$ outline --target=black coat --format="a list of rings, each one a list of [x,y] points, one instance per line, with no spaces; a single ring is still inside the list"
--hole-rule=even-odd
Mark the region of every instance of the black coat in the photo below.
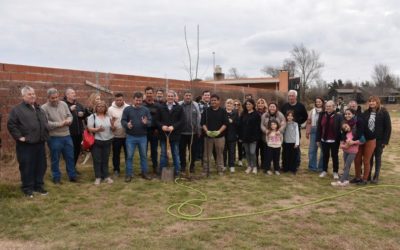
[[[73,103],[68,102],[66,98],[63,98],[64,102],[67,104],[70,111],[73,117],[72,123],[69,127],[70,135],[73,136],[82,135],[83,133],[84,128],[83,123],[86,118],[87,113],[86,112],[85,108],[81,104],[77,102]],[[76,105],[76,109],[73,111],[69,108],[73,105]],[[78,112],[83,112],[84,114],[84,116],[83,117],[79,117],[78,114]]]
[[[389,142],[391,134],[392,127],[391,126],[391,119],[389,114],[386,109],[382,107],[376,112],[375,123],[375,131],[373,132],[369,130],[368,125],[368,121],[370,117],[371,111],[371,109],[367,109],[363,114],[364,126],[364,134],[366,139],[369,140],[375,139],[380,143],[387,145]]]
[[[245,112],[242,113],[239,120],[239,138],[243,143],[247,143],[256,142],[261,139],[261,130],[260,126],[261,122],[261,118],[259,114],[255,111],[253,111],[253,112],[249,114]]]
[[[160,106],[159,112],[158,119],[156,119],[156,124],[160,131],[160,138],[164,140],[166,139],[166,134],[162,131],[162,127],[165,126],[172,126],[175,128],[174,129],[169,137],[170,141],[179,141],[182,130],[183,123],[185,119],[183,110],[181,106],[177,104],[173,105],[173,107],[170,112],[168,109],[167,103]]]
[[[338,113],[335,113],[334,122],[334,127],[332,128],[335,134],[337,144],[341,139],[341,127],[343,119],[343,118],[342,114]],[[321,142],[321,140],[327,132],[325,127],[322,126],[322,120],[324,116],[327,116],[327,112],[325,111],[319,114],[318,122],[317,123],[317,127],[316,140],[317,142]]]
[[[231,142],[239,140],[238,139],[238,131],[239,119],[238,112],[235,110],[230,113],[227,112],[228,120],[229,121],[226,130],[225,137],[227,142]]]

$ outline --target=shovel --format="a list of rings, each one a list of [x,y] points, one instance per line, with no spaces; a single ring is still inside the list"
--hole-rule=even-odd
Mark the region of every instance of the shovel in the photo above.
[[[167,155],[167,166],[162,169],[161,176],[161,180],[165,182],[170,182],[174,181],[174,170],[171,166],[170,168],[170,159],[172,158],[172,154],[170,158],[169,152],[170,154],[170,144],[169,137],[171,133],[165,133],[166,137]]]

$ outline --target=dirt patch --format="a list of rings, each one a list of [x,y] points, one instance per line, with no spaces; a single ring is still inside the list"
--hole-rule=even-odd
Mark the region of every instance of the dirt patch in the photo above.
[[[0,243],[1,249],[8,250],[22,250],[26,249],[33,250],[39,250],[52,249],[52,247],[50,245],[33,241],[28,241],[24,242],[22,241],[10,240],[0,239]]]

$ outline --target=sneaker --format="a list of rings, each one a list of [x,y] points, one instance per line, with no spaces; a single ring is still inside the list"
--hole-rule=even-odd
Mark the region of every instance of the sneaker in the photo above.
[[[238,166],[242,167],[243,165],[242,161],[239,160],[238,162]]]
[[[53,179],[53,183],[56,185],[61,185],[61,183],[62,185],[61,180],[57,179]]]
[[[146,180],[151,180],[152,178],[147,174],[141,174],[141,177]]]
[[[265,173],[268,175],[272,175],[273,174],[272,171],[269,170]]]
[[[77,183],[78,181],[77,177],[73,177],[69,178],[70,182]]]
[[[108,184],[112,184],[114,181],[109,177],[108,176],[105,180],[106,183]]]
[[[120,173],[120,172],[116,170],[115,172],[114,170],[114,177],[119,177]]]
[[[359,180],[361,181],[355,184],[359,185],[366,185],[369,183],[365,180]]]
[[[337,172],[334,172],[333,174],[333,178],[336,180],[340,179],[339,178],[339,176]]]
[[[378,184],[379,180],[377,179],[372,179],[370,183],[373,184]]]
[[[258,172],[257,167],[254,167],[252,170],[253,175],[254,174],[257,174],[257,170]]]
[[[362,179],[354,178],[351,180],[350,181],[351,184],[356,184],[362,181]]]
[[[34,192],[39,193],[39,194],[44,196],[47,195],[48,195],[48,191],[47,191],[42,187],[35,189]]]
[[[132,176],[126,176],[125,178],[125,182],[127,182],[127,183],[132,181]]]
[[[249,174],[252,170],[252,168],[251,167],[247,167],[246,171],[244,172],[247,174]]]
[[[343,182],[340,182],[342,187],[348,186],[349,185],[349,181],[347,180]]]
[[[230,167],[230,172],[233,173],[235,172],[235,168],[234,167]]]
[[[339,181],[335,181],[330,183],[332,184],[330,185],[335,186],[341,186],[341,182]]]
[[[279,171],[275,171],[275,175],[278,175],[279,177],[280,173]]]
[[[318,176],[322,178],[326,176],[327,174],[327,172],[326,171],[322,171],[320,175]]]
[[[29,198],[33,198],[33,192],[30,190],[26,191],[23,191],[23,192],[25,196],[25,197]]]
[[[96,178],[94,184],[95,185],[100,185],[101,181],[101,178]]]
[[[223,167],[222,168],[222,172],[225,172],[227,168],[225,166]]]

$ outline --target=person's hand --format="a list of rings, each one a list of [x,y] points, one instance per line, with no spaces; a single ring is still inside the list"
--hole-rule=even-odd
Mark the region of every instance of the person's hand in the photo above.
[[[105,131],[105,128],[102,126],[101,126],[97,128],[97,132],[101,132]]]
[[[66,120],[64,120],[61,126],[62,127],[71,125],[72,121]]]
[[[71,105],[70,107],[70,111],[75,111],[76,109],[76,105]]]
[[[133,127],[133,123],[132,125],[131,119],[127,124],[128,129],[132,129]]]
[[[83,117],[84,116],[84,112],[80,111],[78,113],[78,117]]]
[[[166,125],[162,126],[162,130],[165,132],[169,132],[169,130],[168,126],[164,126]]]
[[[26,138],[25,137],[21,137],[20,136],[19,141],[24,142],[26,141]]]
[[[208,131],[206,132],[207,136],[212,137],[214,137],[212,135],[212,131]]]
[[[307,132],[306,135],[306,139],[310,139],[310,133]]]
[[[233,123],[233,121],[230,117],[228,120],[229,120],[229,123]]]
[[[220,135],[222,133],[219,131],[214,131],[214,137],[216,137]]]
[[[294,145],[294,147],[295,149],[299,147],[299,145]]]
[[[168,128],[169,132],[171,132],[175,129],[174,128],[173,126],[169,126]]]
[[[146,125],[148,121],[148,120],[147,116],[143,116],[142,119],[142,123]]]
[[[277,130],[275,134],[278,136],[281,134],[279,130],[278,131]]]
[[[116,121],[117,121],[117,118],[116,117],[112,117],[110,120],[111,127],[112,126],[114,126]]]

